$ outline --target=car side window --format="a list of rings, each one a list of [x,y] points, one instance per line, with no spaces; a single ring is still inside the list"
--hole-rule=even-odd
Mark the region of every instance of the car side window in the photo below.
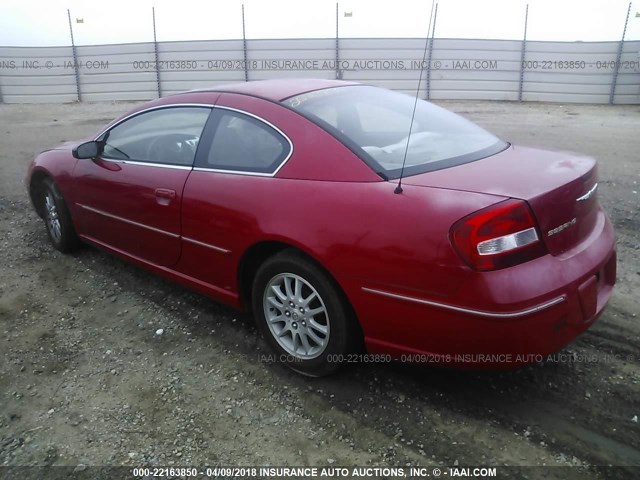
[[[278,131],[266,123],[246,114],[228,110],[218,109],[214,112],[220,116],[211,144],[209,152],[196,162],[196,167],[233,171],[270,174],[275,172],[291,152],[291,146],[288,140]]]
[[[172,165],[189,166],[193,165],[196,150],[211,109],[204,107],[168,107],[160,109],[142,113],[120,123],[109,131],[102,156],[107,159],[127,160]]]

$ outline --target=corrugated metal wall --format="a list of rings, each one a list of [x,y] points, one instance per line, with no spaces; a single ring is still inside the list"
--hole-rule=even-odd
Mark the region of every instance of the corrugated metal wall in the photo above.
[[[156,72],[154,43],[125,44],[76,47],[77,64],[74,60],[72,47],[0,47],[0,101],[7,103],[63,102],[84,101],[145,100],[182,91],[245,80],[245,71],[250,80],[290,77],[342,78],[381,86],[413,94],[417,85],[425,44],[425,39],[339,39],[337,52],[335,39],[285,39],[281,40],[248,40],[245,65],[243,40],[164,42],[157,43],[159,66]],[[433,99],[516,100],[533,101],[609,103],[614,77],[616,84],[613,104],[640,104],[640,41],[625,41],[617,74],[615,63],[620,42],[525,42],[524,63],[522,59],[523,42],[507,40],[441,39],[435,38],[423,76],[421,96]],[[76,82],[76,64],[78,68],[78,86]]]

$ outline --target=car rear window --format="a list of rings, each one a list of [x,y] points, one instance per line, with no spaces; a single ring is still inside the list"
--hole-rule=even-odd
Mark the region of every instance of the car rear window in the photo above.
[[[451,112],[421,99],[417,100],[415,116],[410,137],[409,133],[415,98],[404,94],[370,86],[345,86],[309,92],[286,99],[282,102],[310,119],[341,140],[375,170],[388,178],[399,178],[406,152],[405,176],[436,170],[481,159],[504,150],[508,144],[471,122]]]

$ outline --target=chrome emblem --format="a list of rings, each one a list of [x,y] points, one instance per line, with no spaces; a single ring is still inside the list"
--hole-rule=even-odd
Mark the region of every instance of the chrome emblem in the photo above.
[[[549,237],[561,232],[571,227],[577,223],[577,218],[574,217],[574,218],[567,222],[559,226],[552,229],[547,232],[547,236]]]
[[[595,183],[593,187],[587,192],[584,195],[577,198],[576,201],[577,202],[585,201],[591,198],[596,192],[598,188],[598,183]]]

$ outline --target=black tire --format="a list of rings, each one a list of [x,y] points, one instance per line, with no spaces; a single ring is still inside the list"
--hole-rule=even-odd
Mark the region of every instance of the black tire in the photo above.
[[[45,178],[42,182],[40,190],[41,196],[41,201],[42,215],[49,238],[53,246],[62,253],[69,253],[78,249],[80,245],[80,241],[75,231],[68,208],[59,190],[51,178]]]
[[[285,250],[266,260],[258,270],[254,278],[252,289],[252,305],[258,328],[277,355],[276,359],[290,368],[307,376],[317,377],[330,374],[340,368],[358,341],[361,334],[351,308],[340,289],[326,272],[302,254],[293,250]],[[296,300],[296,296],[283,300],[271,287],[273,286],[286,295],[286,290],[281,290],[278,282],[282,281],[283,289],[287,277],[291,283],[299,279],[301,287],[298,297],[303,300],[292,307],[289,301]],[[281,302],[281,307],[269,303],[269,297],[277,302]],[[318,329],[327,326],[327,332],[324,336]],[[312,315],[310,313],[323,308],[325,312]],[[306,340],[307,349],[302,341],[304,336]],[[312,298],[306,306],[303,301]],[[296,346],[296,336],[298,352],[294,353]],[[268,317],[276,319],[269,322]],[[312,295],[315,290],[316,298]],[[322,340],[317,342],[314,338]]]

